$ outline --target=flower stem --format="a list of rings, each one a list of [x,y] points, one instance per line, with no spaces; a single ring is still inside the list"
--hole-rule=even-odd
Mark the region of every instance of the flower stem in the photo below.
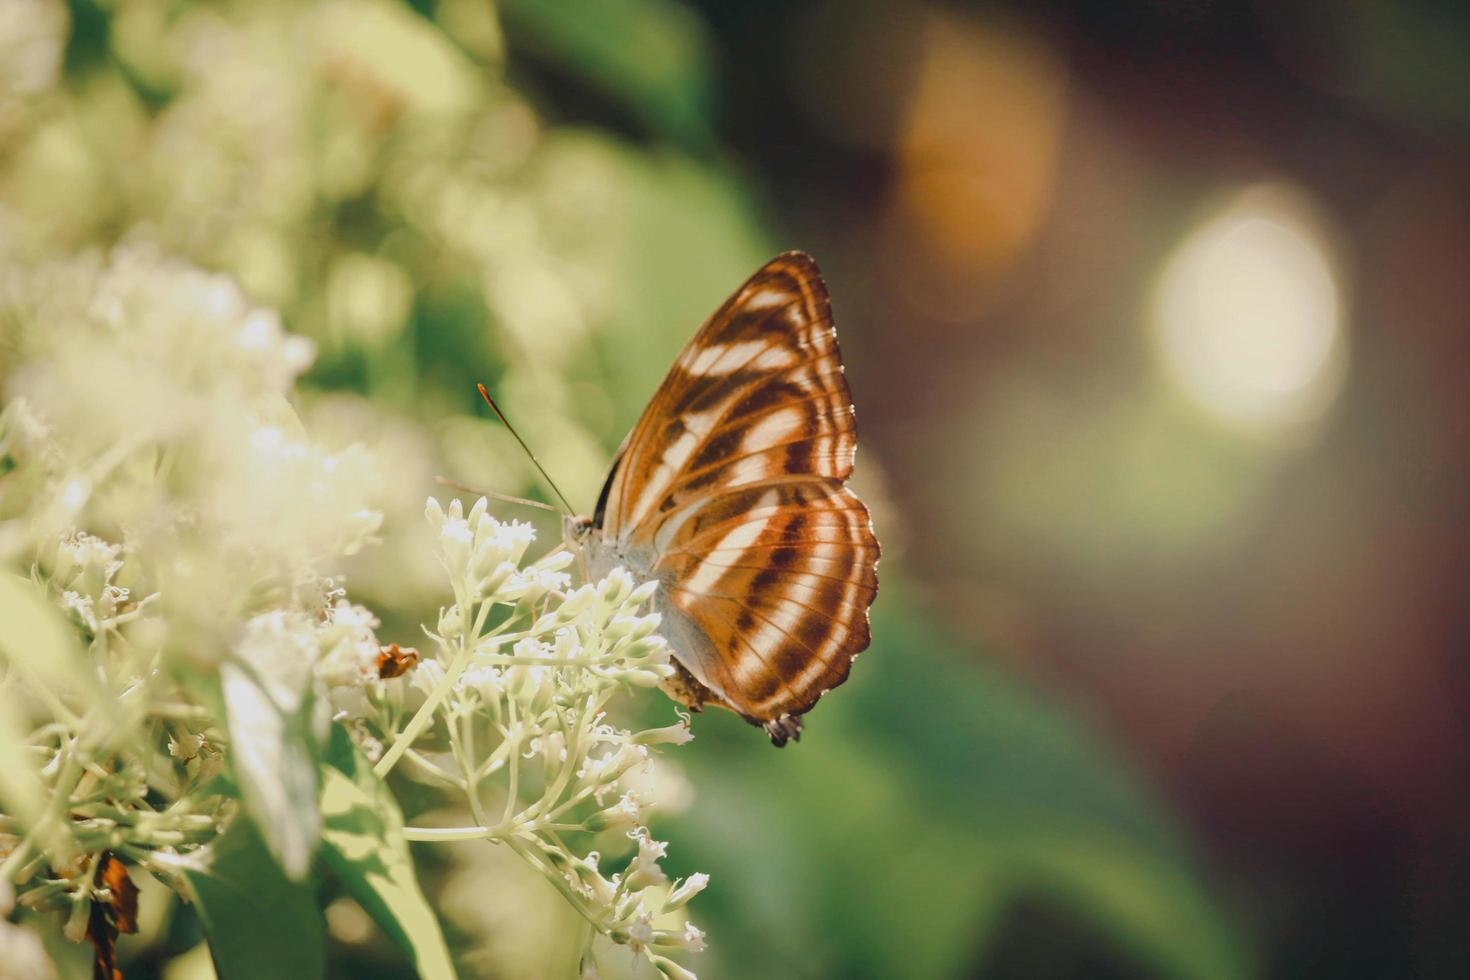
[[[384,779],[401,757],[431,722],[444,699],[455,686],[470,662],[473,650],[490,610],[491,602],[481,601],[472,633],[460,633],[458,649],[448,671],[375,766],[374,773],[380,779]],[[469,640],[471,635],[475,637],[474,641]]]

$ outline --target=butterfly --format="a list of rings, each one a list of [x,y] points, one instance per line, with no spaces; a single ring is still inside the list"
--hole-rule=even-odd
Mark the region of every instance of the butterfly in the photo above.
[[[615,457],[592,516],[565,518],[564,536],[582,551],[585,569],[595,580],[620,565],[640,580],[658,581],[652,603],[674,652],[676,673],[664,686],[673,699],[698,712],[707,704],[728,708],[766,731],[776,747],[800,736],[802,715],[848,676],[852,661],[870,644],[868,610],[877,595],[879,547],[867,508],[847,486],[856,448],[854,411],[833,325],[828,293],[812,257],[790,251],[767,262],[710,317],[685,346]]]

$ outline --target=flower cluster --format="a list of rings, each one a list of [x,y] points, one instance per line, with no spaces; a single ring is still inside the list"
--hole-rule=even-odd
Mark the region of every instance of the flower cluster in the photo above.
[[[375,0],[263,5],[247,0],[178,5],[162,18],[151,4],[105,5],[84,25],[63,0],[0,2],[0,371],[0,908],[64,909],[75,923],[110,893],[97,879],[109,853],[170,881],[183,860],[202,864],[219,834],[247,816],[282,869],[297,877],[321,854],[324,741],[349,729],[364,758],[463,798],[489,851],[546,872],[602,935],[643,953],[668,975],[683,975],[665,953],[701,943],[681,907],[704,878],[664,882],[646,814],[671,798],[648,768],[650,747],[689,739],[686,723],[642,732],[614,725],[616,692],[657,684],[671,669],[640,590],[623,575],[575,590],[565,553],[527,562],[530,528],[451,508],[433,526],[456,595],[417,652],[379,644],[380,623],[414,623],[443,599],[417,514],[429,476],[437,471],[509,488],[530,471],[516,456],[486,450],[493,433],[438,383],[445,357],[501,365],[508,402],[535,398],[550,442],[571,469],[601,465],[601,449],[580,420],[568,371],[595,323],[617,324],[627,305],[626,240],[643,222],[628,200],[662,204],[671,188],[703,196],[701,181],[668,181],[670,163],[549,123],[504,79],[504,42],[491,5],[446,1],[433,13]],[[502,328],[457,338],[449,356],[414,337],[418,315],[468,301]],[[104,19],[105,57],[71,62],[72,27],[95,33]],[[296,386],[314,364],[332,393]],[[0,951],[27,943],[0,921]],[[456,752],[480,775],[471,788]]]
[[[320,736],[329,681],[378,650],[371,615],[347,602],[332,576],[339,561],[369,541],[379,521],[369,497],[375,466],[362,450],[327,451],[308,438],[286,397],[312,357],[312,345],[285,332],[273,313],[250,305],[234,283],[136,246],[38,266],[7,265],[0,277],[0,392],[0,564],[0,756],[0,880],[27,909],[66,908],[85,927],[88,909],[111,893],[98,877],[110,854],[152,870],[215,839],[237,808],[218,778],[229,763],[246,803],[286,871],[302,875],[317,840],[315,760],[291,719],[305,711]]]
[[[546,876],[598,933],[643,955],[668,977],[691,975],[666,955],[670,950],[701,950],[704,934],[682,919],[681,909],[708,881],[702,873],[671,883],[660,866],[666,845],[653,839],[644,821],[645,801],[633,785],[650,763],[650,746],[688,741],[688,723],[634,731],[610,721],[609,709],[619,692],[656,685],[673,674],[668,645],[656,632],[660,617],[646,611],[654,583],[637,584],[620,568],[601,581],[570,589],[571,553],[557,550],[527,565],[520,562],[534,535],[529,525],[496,520],[481,497],[467,513],[456,499],[446,509],[431,498],[426,511],[455,597],[429,632],[431,651],[412,673],[412,689],[421,700],[405,725],[403,692],[373,691],[356,723],[364,736],[387,746],[375,768],[383,775],[402,762],[407,775],[460,793],[473,824],[455,827],[408,827],[407,838],[428,841],[483,839],[504,845]],[[630,855],[621,871],[608,871],[597,840]]]

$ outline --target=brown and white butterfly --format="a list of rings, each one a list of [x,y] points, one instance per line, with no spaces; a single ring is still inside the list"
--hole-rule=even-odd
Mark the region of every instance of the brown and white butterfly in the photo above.
[[[621,565],[639,579],[659,582],[653,601],[676,657],[678,672],[665,687],[673,698],[697,711],[707,704],[727,707],[765,730],[777,747],[800,735],[801,715],[848,676],[852,660],[869,645],[868,608],[876,597],[879,548],[866,506],[844,485],[853,467],[856,438],[854,411],[839,352],[827,293],[813,258],[793,251],[770,260],[727,300],[688,342],[619,451],[591,517],[566,518],[565,536],[582,549],[587,571],[594,579]]]

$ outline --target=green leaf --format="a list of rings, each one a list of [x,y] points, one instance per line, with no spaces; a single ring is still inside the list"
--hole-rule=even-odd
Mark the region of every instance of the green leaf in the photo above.
[[[64,693],[84,697],[89,705],[102,702],[100,686],[80,653],[76,639],[60,612],[41,586],[12,573],[0,573],[0,650],[0,654],[35,691],[57,694]]]
[[[890,580],[874,621],[874,647],[860,659],[848,684],[823,700],[800,744],[776,752],[752,743],[746,725],[710,712],[696,722],[697,740],[678,754],[700,789],[693,811],[675,834],[671,854],[712,875],[711,889],[690,909],[696,921],[712,920],[710,972],[733,977],[758,976],[800,960],[811,975],[944,977],[968,974],[984,966],[1007,910],[1021,901],[1051,906],[1155,976],[1192,980],[1220,980],[1254,975],[1252,951],[1208,887],[1185,837],[1162,804],[1095,731],[953,643],[919,616],[902,612],[906,596]]]
[[[21,721],[26,715],[24,704],[15,684],[0,680],[0,811],[16,816],[28,828],[33,827],[44,811],[44,793],[36,769],[36,757],[26,749],[27,740],[25,728]]]
[[[299,880],[305,877],[318,841],[320,822],[314,740],[311,729],[311,700],[307,697],[295,712],[286,710],[252,672],[238,663],[223,664],[220,674],[231,739],[231,762],[247,809],[258,826],[271,853],[289,877]]]
[[[322,774],[323,855],[327,863],[384,931],[410,956],[420,976],[429,980],[455,977],[451,958],[436,918],[418,886],[396,802],[341,726],[334,725]]]
[[[709,121],[713,87],[712,60],[703,24],[693,12],[669,0],[503,0],[499,9],[516,47],[554,61],[560,68],[586,80],[658,130],[695,148],[707,144],[711,137]]]
[[[96,680],[85,671],[74,640],[60,614],[40,586],[13,574],[0,572],[0,658],[6,666],[0,678],[0,805],[31,827],[45,808],[44,791],[36,771],[36,759],[26,748],[28,707],[36,701],[34,694],[48,694],[53,701],[60,692],[83,692],[93,704],[98,701]]]
[[[177,862],[186,896],[194,906],[208,940],[219,980],[252,980],[263,977],[286,977],[301,980],[324,976],[324,930],[311,883],[288,880],[274,859],[256,829],[243,813],[238,815],[225,835],[209,847]]]

